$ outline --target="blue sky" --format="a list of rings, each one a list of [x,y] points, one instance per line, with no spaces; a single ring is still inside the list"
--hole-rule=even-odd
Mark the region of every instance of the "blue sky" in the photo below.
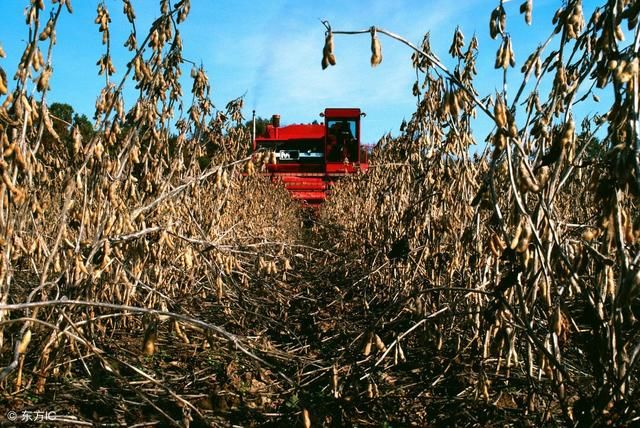
[[[498,1],[479,0],[343,1],[334,0],[316,1],[273,0],[257,1],[225,1],[191,0],[191,15],[181,26],[185,58],[204,65],[210,78],[214,103],[220,109],[230,100],[245,94],[245,117],[250,117],[253,107],[263,118],[275,113],[281,114],[283,124],[312,122],[325,107],[359,107],[368,114],[363,123],[363,142],[374,143],[387,131],[395,135],[403,118],[409,118],[415,107],[415,99],[410,92],[416,75],[411,66],[411,51],[405,46],[381,35],[384,61],[375,70],[369,66],[370,40],[367,36],[335,36],[336,66],[323,71],[320,66],[324,28],[318,19],[329,19],[334,29],[362,29],[375,25],[397,33],[419,45],[426,31],[431,31],[433,49],[446,63],[451,64],[448,50],[456,24],[460,26],[467,42],[475,32],[479,39],[477,88],[483,97],[501,87],[502,73],[492,69],[499,42],[488,37],[489,14]],[[76,110],[92,117],[96,97],[105,80],[97,75],[96,62],[104,50],[94,20],[97,1],[73,0],[74,15],[63,13],[57,33],[58,42],[53,53],[54,73],[48,100],[71,103]],[[508,16],[507,28],[513,39],[517,63],[510,80],[513,91],[520,76],[519,69],[529,53],[552,32],[551,19],[561,2],[554,0],[534,0],[533,26],[527,26],[518,11],[521,0],[513,0],[505,4]],[[27,33],[23,11],[29,0],[2,0],[3,23],[0,29],[0,41],[9,57],[0,63],[11,77],[25,44]],[[122,46],[129,34],[129,27],[122,13],[122,1],[105,0],[111,14],[117,78],[125,69],[129,54]],[[159,14],[159,0],[131,0],[137,14],[138,33],[143,33]],[[489,122],[481,118],[473,125],[477,141],[482,142],[490,129]],[[597,1],[585,0],[584,9],[588,19]],[[128,109],[136,96],[131,81],[127,95]],[[578,110],[580,114],[590,113],[598,107],[586,104]],[[184,88],[187,95],[191,85],[186,80]],[[47,0],[46,14],[51,10],[51,2]],[[184,72],[187,76],[191,66],[185,64]]]

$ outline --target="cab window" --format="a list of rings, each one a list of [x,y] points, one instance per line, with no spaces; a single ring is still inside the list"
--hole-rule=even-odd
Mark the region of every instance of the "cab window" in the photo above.
[[[334,162],[358,162],[358,141],[356,120],[338,119],[327,120],[327,161]]]

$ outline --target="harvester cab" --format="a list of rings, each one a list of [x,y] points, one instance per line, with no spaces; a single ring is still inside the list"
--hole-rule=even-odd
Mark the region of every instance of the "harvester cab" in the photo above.
[[[254,150],[260,150],[274,152],[275,156],[270,157],[273,162],[266,164],[266,170],[273,180],[282,182],[294,198],[313,206],[318,206],[326,197],[335,179],[368,169],[367,152],[360,145],[360,118],[366,115],[356,108],[327,108],[321,115],[324,119],[324,124],[299,124],[280,126],[280,115],[274,115],[263,135],[254,137]]]

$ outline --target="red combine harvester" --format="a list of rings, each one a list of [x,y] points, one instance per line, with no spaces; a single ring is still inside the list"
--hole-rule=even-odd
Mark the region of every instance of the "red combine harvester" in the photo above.
[[[263,136],[254,137],[254,150],[265,150],[275,153],[275,163],[267,163],[266,168],[273,180],[282,182],[294,198],[316,208],[327,197],[327,193],[335,179],[369,169],[367,151],[360,145],[360,118],[366,115],[356,108],[328,108],[321,114],[324,118],[324,124],[296,124],[280,127],[280,115],[274,115]]]

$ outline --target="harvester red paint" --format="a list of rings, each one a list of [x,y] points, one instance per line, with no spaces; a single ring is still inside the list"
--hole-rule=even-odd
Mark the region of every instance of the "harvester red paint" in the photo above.
[[[291,193],[292,197],[312,206],[318,206],[326,197],[331,186],[336,179],[347,175],[365,171],[369,168],[367,152],[360,144],[360,118],[366,115],[356,108],[328,108],[320,115],[324,117],[324,124],[296,124],[280,127],[280,115],[274,115],[264,134],[254,138],[254,151],[259,150],[275,152],[275,163],[267,163],[266,170],[274,181],[280,181]]]

